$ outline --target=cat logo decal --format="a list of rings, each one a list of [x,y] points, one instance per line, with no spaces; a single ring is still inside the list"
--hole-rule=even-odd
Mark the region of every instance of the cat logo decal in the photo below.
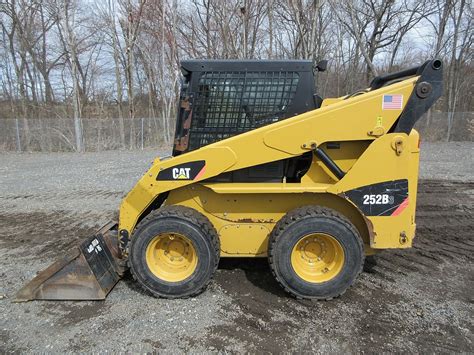
[[[170,167],[163,170],[157,176],[156,180],[160,181],[187,180],[196,180],[200,179],[203,175],[205,171],[206,162],[203,160],[199,160],[197,161],[189,162]]]
[[[172,174],[174,179],[183,180],[189,180],[190,176],[190,172],[191,168],[173,168],[172,170]]]

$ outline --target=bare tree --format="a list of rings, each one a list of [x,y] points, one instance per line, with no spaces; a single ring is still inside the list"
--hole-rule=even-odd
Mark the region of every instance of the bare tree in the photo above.
[[[275,15],[284,25],[279,31],[286,31],[292,47],[293,55],[296,58],[310,59],[316,61],[325,57],[327,49],[329,36],[327,36],[327,30],[331,17],[330,10],[326,0],[296,0],[294,1],[281,1],[279,5],[279,12]]]
[[[112,142],[111,147],[136,148],[139,130],[136,117],[147,117],[144,144],[171,143],[173,126],[179,99],[180,60],[187,58],[242,59],[309,59],[315,62],[321,59],[330,59],[328,72],[317,76],[317,87],[324,96],[340,96],[365,87],[372,77],[382,72],[399,70],[420,63],[428,57],[439,56],[445,64],[445,93],[434,109],[446,112],[447,130],[436,134],[449,140],[458,138],[462,132],[470,132],[458,112],[473,111],[471,95],[463,95],[473,88],[474,73],[472,66],[472,4],[466,0],[194,0],[128,0],[91,2],[84,0],[0,0],[0,120],[4,117],[20,119],[22,145],[27,149],[51,149],[52,144],[37,138],[44,122],[60,121],[61,128],[50,129],[60,140],[59,147],[81,151],[106,140]],[[118,121],[110,120],[112,127],[107,138],[105,120],[118,116]],[[426,127],[439,127],[439,120],[431,122],[429,112]],[[67,128],[68,117],[73,117],[74,126]],[[102,118],[104,122],[90,121],[89,118]]]
[[[138,3],[132,2],[132,0],[122,0],[119,4],[122,15],[119,21],[122,30],[122,34],[125,44],[125,51],[126,55],[125,60],[125,74],[127,86],[128,114],[130,121],[130,148],[135,148],[135,130],[134,125],[135,113],[134,90],[134,49],[139,33],[143,10],[146,0],[138,0]]]
[[[104,28],[102,28],[105,33],[107,45],[111,48],[114,67],[116,98],[119,125],[120,147],[126,148],[125,129],[123,110],[123,91],[122,68],[126,67],[126,61],[123,49],[120,40],[118,30],[116,2],[111,0],[107,0],[107,2],[102,2],[97,4],[98,10],[101,17],[99,24],[104,24]],[[101,29],[97,28],[99,32]]]
[[[0,9],[8,20],[8,25],[6,21],[1,21],[2,30],[3,34],[7,36],[8,40],[8,47],[15,73],[17,84],[17,91],[19,95],[20,103],[20,107],[19,114],[23,123],[25,149],[29,148],[31,137],[27,118],[29,114],[28,109],[28,103],[29,99],[28,95],[26,70],[28,64],[26,59],[27,55],[24,43],[18,40],[18,33],[25,22],[24,18],[27,17],[27,12],[28,8],[26,4],[22,3],[18,4],[15,0],[5,1]],[[12,104],[12,111],[18,112]]]
[[[472,83],[472,78],[463,74],[467,74],[464,70],[468,60],[472,60],[472,53],[471,49],[473,44],[472,13],[466,0],[458,0],[452,8],[450,14],[453,29],[452,32],[452,41],[449,59],[450,63],[447,74],[447,100],[448,122],[448,128],[446,134],[446,141],[450,140],[451,136],[453,121],[460,95],[463,90],[467,90],[467,86],[463,85],[471,81]],[[467,11],[468,15],[466,17],[464,12]]]
[[[378,75],[378,71],[374,62],[375,56],[388,48],[392,48],[393,57],[389,62],[393,65],[397,51],[408,31],[414,27],[425,15],[423,2],[412,2],[408,0],[397,2],[393,0],[350,0],[343,3],[331,0],[331,6],[338,19],[345,27],[355,40],[360,52],[364,59],[367,67],[366,74],[366,79],[368,83],[371,77]]]
[[[84,151],[82,119],[82,106],[79,70],[78,45],[77,39],[74,30],[76,19],[77,3],[73,0],[65,0],[65,1],[62,7],[62,12],[58,12],[59,21],[58,21],[61,32],[66,53],[71,70],[73,87],[73,111],[76,151],[80,152]]]

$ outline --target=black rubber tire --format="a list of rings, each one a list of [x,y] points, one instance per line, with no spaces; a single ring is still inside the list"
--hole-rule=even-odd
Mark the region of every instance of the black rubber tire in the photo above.
[[[211,222],[202,214],[191,208],[180,206],[165,206],[152,212],[138,224],[132,236],[129,251],[129,263],[131,274],[144,289],[156,297],[169,298],[185,298],[199,294],[207,287],[217,268],[220,256],[220,248],[218,235]],[[150,270],[146,262],[146,249],[155,236],[165,232],[173,232],[182,234],[193,242],[198,258],[196,269],[191,276],[181,282],[169,282],[156,277]]]
[[[270,235],[268,257],[271,270],[276,279],[286,291],[297,298],[306,299],[329,300],[342,295],[354,282],[362,270],[365,256],[363,242],[357,230],[349,220],[339,213],[329,208],[314,206],[305,206],[289,212],[277,223]],[[320,283],[307,282],[298,276],[291,265],[291,252],[298,241],[307,234],[320,232],[330,235],[340,243],[344,251],[344,264],[341,271],[331,280]]]

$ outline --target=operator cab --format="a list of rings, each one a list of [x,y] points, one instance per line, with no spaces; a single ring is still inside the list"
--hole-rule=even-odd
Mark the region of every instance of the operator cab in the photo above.
[[[328,61],[321,61],[315,67],[310,60],[271,61],[267,60],[188,60],[181,62],[181,68],[184,78],[181,88],[173,151],[173,157],[227,138],[319,108],[322,102],[321,97],[315,94],[314,71],[325,71]],[[215,182],[298,182],[311,166],[312,152],[300,156],[224,173],[209,180]]]
[[[189,60],[180,62],[184,79],[181,89],[173,152],[173,156],[197,149],[206,145],[315,109],[321,106],[322,99],[315,94],[313,63],[308,60],[293,60],[281,61],[259,60],[246,61],[234,60]],[[321,61],[314,70],[323,71],[327,62]]]

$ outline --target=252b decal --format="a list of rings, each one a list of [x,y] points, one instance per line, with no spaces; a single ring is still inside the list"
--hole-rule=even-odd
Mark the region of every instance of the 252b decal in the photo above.
[[[366,205],[372,205],[374,204],[381,205],[393,204],[394,202],[394,196],[393,196],[386,194],[367,194],[363,196],[363,204]]]
[[[395,216],[401,213],[408,205],[408,180],[402,178],[401,180],[387,181],[370,185],[363,186],[345,192],[345,195],[367,216]]]

